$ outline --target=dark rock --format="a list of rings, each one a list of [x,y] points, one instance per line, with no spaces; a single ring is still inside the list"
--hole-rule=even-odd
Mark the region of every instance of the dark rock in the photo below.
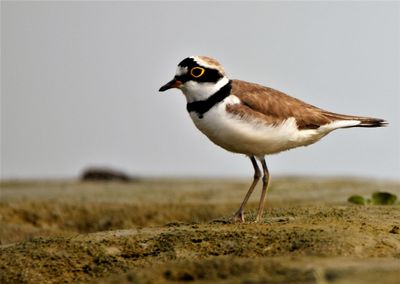
[[[92,167],[94,168],[89,168],[84,171],[81,176],[80,180],[85,181],[114,181],[129,182],[137,180],[137,178],[132,177],[124,172],[109,168],[98,168]]]

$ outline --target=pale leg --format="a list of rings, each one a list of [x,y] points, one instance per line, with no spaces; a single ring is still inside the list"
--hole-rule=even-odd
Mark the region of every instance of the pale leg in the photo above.
[[[253,155],[250,158],[253,166],[254,168],[254,174],[253,181],[242,203],[240,207],[233,217],[233,221],[238,222],[245,222],[244,213],[244,208],[253,191],[261,176],[261,173],[256,160]]]
[[[262,180],[263,184],[262,187],[262,191],[257,214],[255,221],[256,222],[260,222],[262,219],[265,202],[266,194],[267,194],[268,186],[270,179],[270,175],[264,158],[263,158],[261,159],[260,160],[262,165],[263,171],[263,176]]]

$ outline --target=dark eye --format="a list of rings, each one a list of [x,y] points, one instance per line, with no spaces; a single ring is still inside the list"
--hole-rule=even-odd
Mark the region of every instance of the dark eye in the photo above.
[[[198,78],[202,76],[204,74],[205,70],[204,68],[198,67],[193,67],[190,71],[190,73],[193,77]]]

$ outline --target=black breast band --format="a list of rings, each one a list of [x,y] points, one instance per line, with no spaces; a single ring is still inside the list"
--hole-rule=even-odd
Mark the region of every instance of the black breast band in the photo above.
[[[222,101],[227,97],[229,96],[231,89],[231,81],[230,81],[219,90],[208,98],[208,99],[200,101],[196,101],[189,103],[187,103],[187,111],[190,112],[195,112],[198,114],[199,118],[203,118],[204,113],[208,111],[214,106]]]

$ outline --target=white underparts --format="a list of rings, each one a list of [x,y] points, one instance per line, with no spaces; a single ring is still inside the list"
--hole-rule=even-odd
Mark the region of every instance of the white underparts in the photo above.
[[[260,157],[270,154],[278,153],[296,147],[309,145],[319,140],[333,130],[339,128],[353,126],[359,124],[359,121],[339,121],[331,123],[316,129],[312,129],[298,130],[295,117],[290,117],[279,124],[273,125],[269,125],[265,122],[255,118],[239,116],[226,111],[226,106],[232,104],[240,103],[239,98],[231,95],[204,114],[203,118],[199,118],[196,113],[190,113],[191,117],[198,129],[202,132],[214,143],[229,151]]]
[[[361,121],[357,120],[337,120],[325,125],[321,126],[322,129],[330,131],[340,128],[343,128],[355,126],[361,124]]]

